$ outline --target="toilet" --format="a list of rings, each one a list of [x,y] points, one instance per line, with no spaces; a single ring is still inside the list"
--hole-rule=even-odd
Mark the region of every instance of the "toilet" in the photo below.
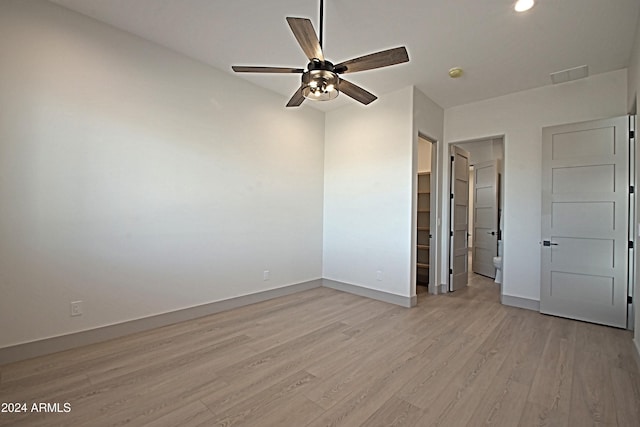
[[[495,279],[495,283],[501,284],[502,282],[502,264],[503,248],[503,244],[502,240],[498,240],[498,256],[494,257],[493,258],[493,264],[496,269]]]

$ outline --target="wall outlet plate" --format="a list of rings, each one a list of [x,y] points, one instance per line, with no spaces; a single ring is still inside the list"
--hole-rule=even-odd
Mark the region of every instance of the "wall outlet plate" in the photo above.
[[[83,306],[82,301],[74,301],[70,303],[70,314],[72,317],[77,316],[81,316],[83,313]]]

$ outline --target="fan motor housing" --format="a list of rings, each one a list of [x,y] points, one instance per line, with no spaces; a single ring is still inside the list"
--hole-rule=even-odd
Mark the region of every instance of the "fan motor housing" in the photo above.
[[[325,61],[319,61],[321,60],[314,59],[308,63],[307,68],[309,71],[314,70],[323,70],[327,71],[334,72],[334,65],[332,62],[324,60]]]

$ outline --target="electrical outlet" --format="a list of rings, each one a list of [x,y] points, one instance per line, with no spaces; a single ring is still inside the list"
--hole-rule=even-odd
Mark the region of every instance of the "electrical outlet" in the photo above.
[[[382,272],[381,270],[377,270],[376,273],[376,280],[378,281],[382,281]]]
[[[70,315],[73,316],[80,316],[83,314],[83,310],[82,301],[74,301],[70,303]]]
[[[265,270],[263,273],[263,279],[264,281],[268,281],[270,278],[270,272],[269,270]]]

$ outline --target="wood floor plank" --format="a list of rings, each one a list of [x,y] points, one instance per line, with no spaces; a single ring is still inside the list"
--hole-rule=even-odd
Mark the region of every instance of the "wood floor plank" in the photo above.
[[[422,408],[428,410],[420,421],[424,425],[430,424],[443,426],[454,425],[466,425],[471,419],[476,409],[486,397],[489,386],[495,378],[511,350],[509,343],[519,325],[519,319],[515,316],[508,316],[503,320],[498,328],[483,341],[481,345],[466,358],[464,363],[451,377],[448,384],[438,387],[440,392],[431,405],[424,402]],[[512,389],[517,391],[517,386],[513,385]]]
[[[284,399],[276,405],[270,410],[262,411],[259,415],[258,422],[250,422],[245,425],[252,426],[258,425],[261,426],[303,426],[311,420],[316,418],[323,413],[323,409],[308,399],[302,394],[295,394]],[[304,388],[306,389],[313,387],[313,384]]]
[[[348,329],[344,334],[349,337],[350,345],[345,347],[326,352],[324,357],[316,361],[313,365],[309,365],[305,369],[319,378],[324,379],[334,375],[341,370],[347,370],[354,366],[362,365],[366,360],[383,358],[387,356],[387,352],[392,349],[395,353],[399,349],[406,349],[412,347],[416,342],[418,338],[414,335],[398,331],[389,324],[382,324],[365,334],[360,334],[352,335],[353,329]]]
[[[613,389],[611,382],[609,361],[605,355],[606,351],[602,345],[605,331],[603,327],[584,323],[577,323],[576,342],[570,413],[570,422],[576,425],[616,425],[616,416]]]
[[[529,387],[516,381],[513,375],[506,375],[500,372],[493,379],[486,390],[482,394],[480,401],[471,415],[466,427],[487,426],[517,426],[520,421],[526,402]],[[471,401],[465,401],[465,405]]]
[[[396,397],[393,397],[387,401],[360,426],[363,427],[377,427],[381,426],[390,427],[416,426],[422,415],[423,411],[407,402]]]
[[[319,288],[92,345],[16,363],[0,366],[0,401],[70,402],[71,413],[0,414],[0,426],[112,426],[116,425],[255,426],[467,426],[485,425],[508,426],[640,426],[640,376],[630,332],[573,321],[501,305],[498,286],[488,279],[471,274],[468,288],[438,297],[420,292],[416,308],[408,309],[326,288]]]
[[[334,359],[334,372],[322,371],[313,389],[308,390],[304,395],[325,409],[329,409],[358,392],[364,385],[368,384],[385,375],[386,368],[407,355],[397,349],[406,348],[406,339],[403,335],[396,332],[394,336],[389,338],[383,351],[379,350],[356,356],[346,363],[344,359]]]
[[[546,406],[540,405],[527,401],[524,408],[518,427],[569,427],[569,414],[567,413],[560,412],[557,407],[550,408]]]
[[[565,319],[555,318],[550,318],[551,326],[549,333],[527,400],[538,405],[543,410],[539,414],[541,418],[558,420],[562,416],[568,418],[570,407],[573,376],[576,330],[577,322]]]
[[[337,322],[329,324],[288,342],[259,353],[254,356],[242,358],[240,361],[226,367],[222,376],[230,381],[234,378],[242,375],[246,375],[252,372],[258,372],[270,364],[281,363],[285,361],[301,347],[312,346],[319,346],[324,345],[324,340],[335,341],[336,335],[339,341],[344,341],[349,338],[337,334],[344,331],[345,323]]]
[[[498,326],[505,324],[504,316],[494,316],[491,322],[485,324],[481,322],[476,326],[485,328],[475,329],[463,328],[463,330],[476,330],[477,335],[458,333],[451,334],[437,342],[426,351],[419,353],[421,357],[428,359],[430,362],[427,369],[416,373],[412,379],[399,391],[399,396],[403,399],[422,409],[429,409],[432,403],[441,396],[444,390],[456,380],[463,381],[462,376],[457,376],[475,355],[477,350],[492,334],[484,334],[485,331],[490,331],[494,334],[498,334],[500,330]]]
[[[636,352],[633,341],[633,331],[616,329],[607,327],[603,327],[601,335],[604,341],[603,349],[605,352],[605,356],[609,359],[609,363],[618,368],[635,373],[640,373],[640,357]]]
[[[612,367],[610,372],[615,402],[616,416],[617,424],[621,426],[629,426],[638,425],[638,420],[640,420],[640,374],[633,372],[629,372],[617,367]]]
[[[540,363],[550,329],[550,318],[546,316],[541,316],[537,313],[530,311],[521,310],[518,314],[522,316],[523,320],[516,333],[516,337],[512,343],[512,350],[501,370],[505,370],[509,372],[513,380],[530,388],[532,384]]]
[[[301,315],[295,316],[297,320],[293,325],[289,319],[281,319],[276,322],[272,321],[267,324],[262,322],[257,326],[243,332],[252,337],[250,345],[252,349],[259,351],[263,351],[284,343],[307,334],[309,324],[314,324],[319,327],[324,326],[340,321],[345,318],[351,318],[352,314],[357,314],[361,312],[371,312],[371,308],[364,300],[350,304],[348,310],[345,309],[340,312],[336,313],[336,301],[334,297],[333,300],[327,301],[327,305],[318,310],[306,311]]]
[[[398,396],[404,400],[422,409],[429,409],[431,405],[440,394],[445,387],[451,382],[452,378],[465,362],[469,354],[473,354],[473,346],[474,340],[472,336],[464,335],[456,335],[452,341],[438,350],[434,347],[433,355],[425,358],[422,354],[418,354],[418,356],[428,361],[424,369],[417,370],[409,380],[398,392]]]
[[[261,419],[268,413],[276,411],[288,402],[291,397],[299,393],[315,381],[315,377],[307,372],[303,371],[299,371],[289,376],[278,383],[270,387],[262,393],[250,397],[239,402],[235,405],[224,411],[220,412],[214,407],[208,407],[215,413],[214,422],[215,424],[227,426],[227,427],[239,425],[258,425]]]
[[[211,392],[201,400],[215,412],[223,411],[231,407],[240,399],[260,393],[280,381],[290,373],[312,366],[319,360],[329,354],[325,349],[330,348],[337,351],[350,345],[349,338],[329,328],[329,334],[326,327],[319,330],[310,332],[313,338],[305,337],[300,338],[295,342],[285,344],[236,363],[218,371],[221,376],[227,379],[228,385]],[[298,346],[302,342],[307,342],[308,346]],[[340,328],[341,323],[337,322],[333,325]]]
[[[332,426],[341,426],[348,427],[361,425],[385,403],[395,395],[396,391],[412,377],[414,373],[426,369],[428,361],[412,354],[405,352],[390,365],[386,367],[381,366],[377,368],[382,375],[367,378],[362,382],[363,386],[352,393],[338,404],[327,410],[322,416],[308,424],[309,427]]]
[[[181,403],[177,405],[168,413],[153,420],[140,425],[144,427],[158,427],[173,426],[188,427],[201,425],[203,423],[212,423],[213,415],[203,403],[197,400],[189,404],[185,405]]]
[[[514,426],[518,425],[524,412],[527,398],[548,334],[548,329],[544,325],[549,320],[536,314],[520,310],[517,315],[521,317],[521,323],[516,329],[511,341],[511,349],[505,360],[484,394],[483,398],[475,410],[467,426],[493,425],[502,426]]]

